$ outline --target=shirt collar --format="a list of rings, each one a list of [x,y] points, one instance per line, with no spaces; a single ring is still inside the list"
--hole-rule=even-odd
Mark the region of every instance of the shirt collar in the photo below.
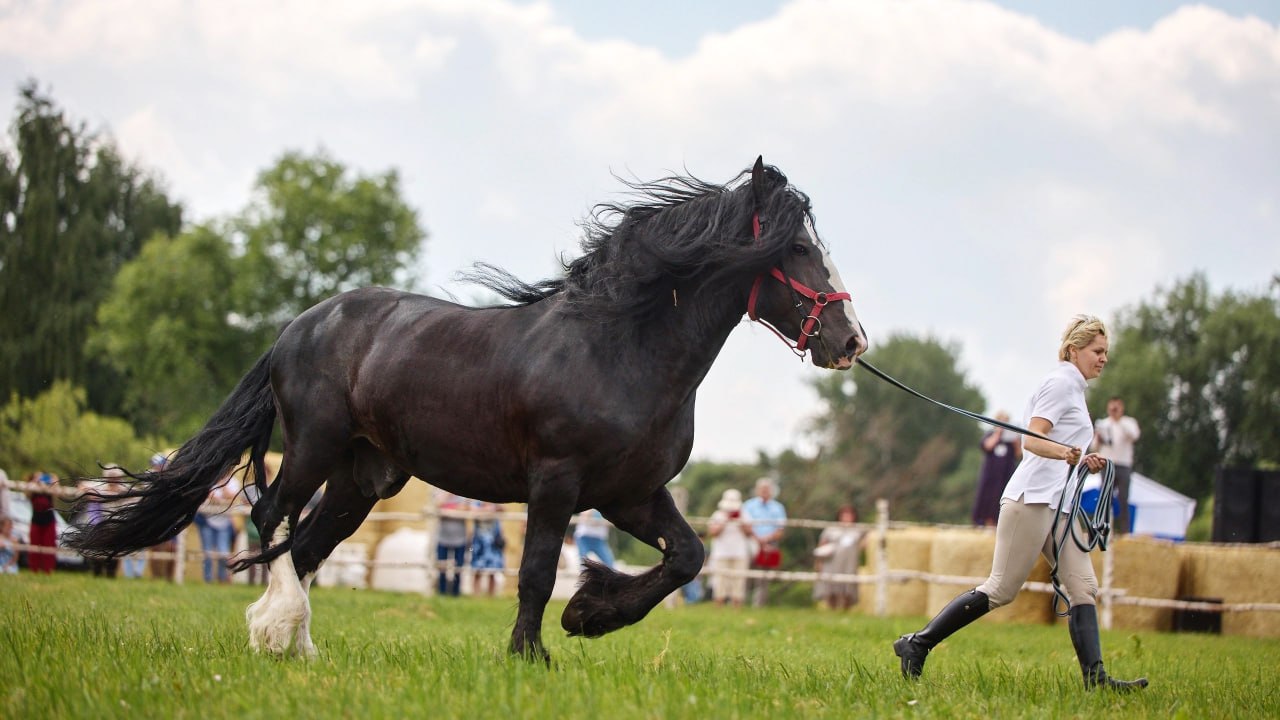
[[[1087,381],[1076,365],[1068,361],[1059,361],[1059,371],[1071,379],[1079,388],[1083,389],[1087,388]]]

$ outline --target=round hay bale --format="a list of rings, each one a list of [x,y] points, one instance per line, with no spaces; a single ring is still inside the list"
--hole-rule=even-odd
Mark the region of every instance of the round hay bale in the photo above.
[[[930,560],[935,530],[928,528],[889,529],[885,541],[889,571],[912,570],[927,572],[930,568]],[[891,616],[921,616],[926,614],[928,585],[923,580],[909,580],[904,582],[889,582],[887,594],[887,613]],[[876,554],[880,541],[879,533],[874,531],[868,535],[866,572],[872,574],[878,571]],[[876,590],[874,584],[867,584],[861,588],[858,606],[866,614],[874,614]]]
[[[1139,536],[1124,536],[1113,540],[1109,549],[1113,566],[1112,588],[1125,590],[1127,596],[1161,599],[1175,599],[1178,595],[1181,564],[1175,544],[1171,541]],[[1113,629],[1168,631],[1172,629],[1172,609],[1152,608],[1117,603],[1112,606]],[[1091,558],[1100,586],[1103,580],[1103,569],[1106,558],[1103,552],[1092,552]]]
[[[933,616],[959,594],[975,587],[990,573],[995,537],[994,533],[977,529],[945,529],[935,532],[931,551],[929,572],[934,575],[962,577],[974,579],[966,582],[932,582],[928,585],[926,615]]]
[[[1188,545],[1179,548],[1183,575],[1181,595],[1220,599],[1225,603],[1280,602],[1280,549],[1268,547]],[[1223,612],[1222,634],[1270,638],[1280,637],[1280,612],[1248,611],[1244,612]]]
[[[938,532],[935,538],[931,558],[931,573],[936,575],[969,577],[972,581],[964,583],[932,583],[929,588],[927,602],[929,614],[935,614],[957,595],[982,583],[990,574],[995,545],[995,533],[989,530],[975,529],[951,529]],[[1046,594],[1024,590],[1009,604],[990,614],[984,622],[1038,624],[1049,623],[1051,598]],[[1031,581],[1048,582],[1048,564],[1041,557],[1029,577]]]

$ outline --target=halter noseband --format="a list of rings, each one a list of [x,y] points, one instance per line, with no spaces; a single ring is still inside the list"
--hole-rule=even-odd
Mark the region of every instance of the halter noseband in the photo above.
[[[766,275],[762,273],[756,277],[749,295],[747,314],[752,321],[756,321],[768,328],[793,350],[795,354],[802,358],[806,356],[809,337],[819,337],[822,327],[819,316],[825,307],[832,301],[851,301],[851,294],[847,292],[828,293],[815,291],[796,280],[786,275],[780,267],[773,267],[767,274],[785,285],[796,295],[804,297],[814,302],[812,310],[803,317],[799,336],[794,344],[773,325],[759,317],[756,311],[756,306],[760,289]],[[753,239],[758,242],[761,234],[761,224],[758,213],[754,213],[752,220]],[[800,309],[803,305],[797,297],[795,308]]]

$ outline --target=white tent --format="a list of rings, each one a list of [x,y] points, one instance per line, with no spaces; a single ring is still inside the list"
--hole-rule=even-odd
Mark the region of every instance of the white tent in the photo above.
[[[1184,540],[1187,526],[1195,513],[1196,501],[1169,488],[1147,477],[1135,472],[1131,476],[1129,499],[1132,533],[1136,535],[1146,535],[1176,540]],[[1080,505],[1090,512],[1097,504],[1101,478],[1100,474],[1092,474],[1086,479]]]

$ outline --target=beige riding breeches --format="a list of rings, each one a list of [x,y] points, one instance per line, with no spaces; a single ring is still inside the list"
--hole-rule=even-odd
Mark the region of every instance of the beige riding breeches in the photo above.
[[[996,543],[990,577],[976,589],[988,595],[991,610],[1012,602],[1035,566],[1037,555],[1042,554],[1051,564],[1056,541],[1052,534],[1054,516],[1060,514],[1044,503],[1026,504],[1021,500],[1003,499],[996,528]],[[1059,578],[1071,605],[1096,605],[1097,581],[1089,555],[1078,548],[1071,538],[1066,539],[1059,560]],[[1068,517],[1063,513],[1058,528],[1059,536],[1068,530]]]

